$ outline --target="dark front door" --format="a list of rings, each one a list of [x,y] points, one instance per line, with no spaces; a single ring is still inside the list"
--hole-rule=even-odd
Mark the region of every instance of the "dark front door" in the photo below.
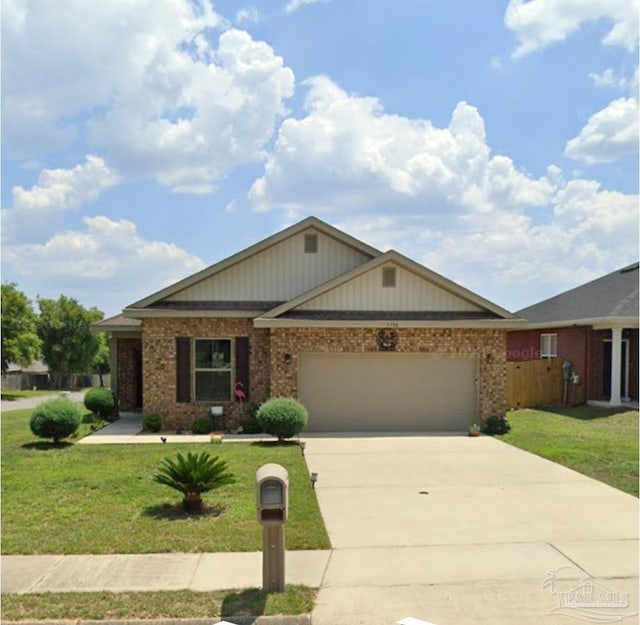
[[[603,388],[602,386],[603,395],[606,399],[610,399],[611,393],[611,368],[612,340],[605,340],[603,346],[603,357],[602,368],[603,374],[602,378],[603,382]],[[621,346],[621,369],[620,392],[621,397],[627,397],[627,373],[626,369],[628,341],[623,340]]]
[[[134,361],[135,373],[135,398],[136,408],[142,408],[142,349],[135,349],[135,357]]]

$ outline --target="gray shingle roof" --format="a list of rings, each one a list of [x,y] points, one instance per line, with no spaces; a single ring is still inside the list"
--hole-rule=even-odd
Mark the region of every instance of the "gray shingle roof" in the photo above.
[[[533,323],[542,323],[620,317],[638,317],[639,281],[638,263],[634,263],[590,282],[518,311],[518,315]]]
[[[115,327],[120,328],[125,327],[133,329],[141,327],[141,320],[124,317],[121,313],[92,324],[92,329],[108,331]]]

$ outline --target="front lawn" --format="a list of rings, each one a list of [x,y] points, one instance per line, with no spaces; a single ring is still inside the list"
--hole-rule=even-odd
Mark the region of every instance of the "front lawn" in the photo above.
[[[512,431],[499,439],[575,470],[638,497],[638,412],[613,410],[586,406],[573,407],[546,407],[542,409],[526,409],[509,412],[507,416],[512,425]]]
[[[259,551],[262,547],[262,532],[256,516],[255,472],[264,463],[275,462],[287,467],[290,483],[290,514],[286,529],[286,549],[327,549],[330,545],[304,459],[297,445],[235,443],[211,444],[105,445],[68,445],[57,448],[31,434],[28,426],[29,410],[3,412],[2,420],[2,554],[83,554],[248,551]],[[151,476],[162,458],[190,451],[207,451],[226,460],[237,479],[236,483],[203,495],[207,514],[189,517],[181,509],[181,494],[152,481]]]
[[[287,586],[284,593],[264,593],[257,589],[208,592],[178,591],[124,593],[95,592],[77,593],[2,594],[2,621],[40,620],[51,619],[63,620],[184,619],[270,615],[294,615],[310,613],[314,604],[316,589],[300,586]]]

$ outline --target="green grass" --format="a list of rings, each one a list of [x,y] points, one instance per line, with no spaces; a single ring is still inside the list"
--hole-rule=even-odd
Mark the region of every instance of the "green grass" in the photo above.
[[[300,586],[287,586],[284,593],[266,594],[257,589],[236,591],[196,592],[186,590],[162,592],[117,593],[101,592],[74,593],[2,594],[2,621],[61,619],[109,620],[118,619],[174,619],[274,615],[295,615],[308,613],[312,611],[317,589]]]
[[[547,407],[539,409],[526,409],[509,412],[508,417],[512,425],[512,431],[499,439],[575,470],[638,497],[638,412],[606,409],[587,406],[573,407]]]
[[[287,467],[290,483],[290,511],[286,531],[287,549],[322,549],[330,545],[304,459],[297,445],[258,444],[252,443],[137,445],[64,445],[56,447],[33,436],[28,427],[29,410],[3,412],[2,420],[2,554],[83,554],[254,551],[262,549],[262,529],[257,520],[255,498],[255,472],[264,463],[275,462]],[[205,450],[226,460],[237,479],[236,483],[203,495],[207,514],[189,517],[181,510],[181,494],[152,481],[151,477],[161,459],[178,451],[201,451]]]

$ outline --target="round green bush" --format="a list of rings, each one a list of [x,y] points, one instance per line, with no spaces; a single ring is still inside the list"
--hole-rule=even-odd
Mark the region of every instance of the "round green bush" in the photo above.
[[[294,398],[276,397],[269,400],[262,404],[258,410],[257,417],[257,422],[264,432],[278,437],[280,441],[295,436],[301,432],[307,424],[308,418],[308,413],[305,407]]]
[[[195,420],[192,425],[192,434],[209,434],[212,430],[212,423],[210,418],[206,417],[200,417]]]
[[[41,438],[52,438],[55,444],[74,433],[80,425],[82,418],[82,413],[79,407],[74,403],[68,399],[62,398],[57,398],[41,403],[32,411],[30,419],[30,428],[33,434]]]
[[[108,388],[100,387],[90,389],[85,395],[84,402],[85,407],[97,416],[104,420],[112,420],[112,416],[115,405],[115,400],[112,391]]]
[[[144,416],[142,424],[144,429],[153,432],[159,432],[162,427],[162,420],[161,416],[155,413],[151,413]]]

